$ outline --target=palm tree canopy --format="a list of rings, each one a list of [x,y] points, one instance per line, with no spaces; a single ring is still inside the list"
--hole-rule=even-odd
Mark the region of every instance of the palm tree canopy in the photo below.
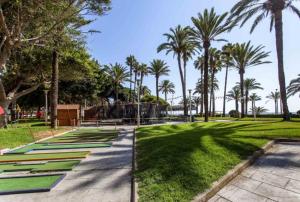
[[[254,93],[250,95],[249,98],[250,101],[260,101],[261,99],[262,98],[255,93]]]
[[[128,69],[120,64],[117,63],[113,65],[111,63],[108,68],[108,72],[111,77],[113,83],[117,86],[123,84],[124,82],[129,81],[130,74],[129,73],[127,70]]]
[[[201,56],[197,57],[198,58],[194,61],[194,65],[195,69],[200,70],[204,68],[204,56]]]
[[[221,70],[222,66],[223,66],[223,62],[221,58],[222,52],[219,50],[215,48],[210,48],[209,50],[210,66],[210,71],[212,71],[216,72],[220,70]]]
[[[163,80],[160,84],[159,87],[159,91],[163,92],[165,94],[170,94],[168,93],[174,94],[175,92],[175,87],[174,83],[170,82],[172,81],[167,80]]]
[[[136,66],[137,66],[138,63],[135,57],[136,56],[131,55],[130,56],[126,58],[126,65],[127,65],[132,68]]]
[[[269,110],[263,107],[256,107],[254,108],[255,109],[251,108],[252,113],[254,111],[259,115],[262,113],[264,113],[268,111]]]
[[[293,96],[298,93],[300,93],[300,74],[298,74],[298,78],[292,80],[287,88],[287,92],[289,97],[292,96]],[[300,98],[300,95],[299,96]]]
[[[247,43],[241,43],[243,44],[236,43],[233,48],[231,53],[232,57],[232,59],[229,65],[238,69],[240,73],[244,73],[246,68],[256,66],[258,65],[272,63],[269,61],[264,60],[269,56],[270,52],[264,52],[263,50],[265,47],[261,45],[256,47],[252,46],[250,41]]]
[[[256,79],[252,78],[246,78],[244,81],[244,87],[246,91],[257,90],[263,90],[263,88],[262,88],[260,83],[256,82]],[[238,83],[237,81],[237,85],[240,85],[239,81]]]
[[[216,37],[225,32],[229,31],[235,26],[233,22],[230,20],[226,19],[228,14],[229,13],[225,13],[221,15],[217,15],[213,7],[211,10],[205,9],[203,13],[198,13],[198,17],[192,17],[192,21],[195,27],[192,33],[196,40],[200,43],[209,43],[212,41],[227,41]]]
[[[231,89],[233,90],[230,90],[226,96],[228,101],[235,100],[239,100],[241,98],[241,94],[239,86],[236,86]]]
[[[149,72],[148,65],[143,63],[139,65],[139,70],[140,74],[144,75],[142,76],[147,76]]]
[[[146,86],[141,86],[141,95],[146,96],[147,95],[151,95],[151,90]]]
[[[242,26],[250,19],[255,16],[255,18],[250,30],[251,34],[252,33],[260,22],[264,19],[268,17],[270,17],[270,31],[272,31],[274,24],[275,19],[274,13],[278,11],[281,11],[285,9],[289,9],[299,17],[300,17],[300,13],[299,9],[294,6],[293,3],[296,0],[240,0],[239,2],[235,4],[231,11],[231,19],[235,18],[236,22],[241,22],[240,26]]]
[[[280,99],[280,92],[276,91],[277,92],[272,92],[267,96],[265,97],[271,100],[275,101],[279,99]]]
[[[157,78],[159,78],[161,76],[167,76],[170,71],[169,68],[166,63],[162,60],[156,59],[157,60],[153,60],[150,65],[149,72],[149,73],[153,75]]]

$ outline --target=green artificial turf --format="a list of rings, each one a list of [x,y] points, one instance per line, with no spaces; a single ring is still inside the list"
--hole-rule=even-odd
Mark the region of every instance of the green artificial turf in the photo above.
[[[39,176],[11,178],[0,179],[0,192],[19,191],[24,191],[34,189],[50,189],[52,185],[58,181],[61,177],[61,175],[52,175],[50,176]]]
[[[281,137],[285,138],[300,137],[300,124],[296,122],[246,122],[217,123],[199,123],[175,125],[148,127],[138,129],[137,140],[137,163],[138,169],[135,174],[139,184],[139,201],[189,201],[199,193],[209,188],[213,182],[225,175],[228,171],[272,139]]]
[[[14,163],[4,164],[0,164],[0,170],[4,172],[8,172],[25,171],[29,171],[33,173],[38,172],[48,172],[63,171],[67,171],[72,170],[72,168],[80,163],[80,161],[78,160],[70,160],[68,161],[54,161],[45,163],[31,164],[18,164]]]
[[[69,149],[74,149],[89,148],[93,148],[110,147],[111,145],[112,144],[104,143],[96,143],[78,144],[53,144],[41,143],[37,143],[35,144],[29,145],[9,152],[9,154],[19,154],[26,153],[33,150],[50,150]]]
[[[68,152],[54,153],[50,153],[32,154],[8,154],[0,156],[0,162],[10,162],[29,161],[48,160],[70,159],[83,158],[90,153],[87,151],[84,151],[80,152]]]

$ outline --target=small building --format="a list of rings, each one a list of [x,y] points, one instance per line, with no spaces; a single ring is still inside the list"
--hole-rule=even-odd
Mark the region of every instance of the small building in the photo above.
[[[61,104],[57,106],[57,115],[58,125],[61,126],[79,126],[80,124],[80,105],[74,104]]]

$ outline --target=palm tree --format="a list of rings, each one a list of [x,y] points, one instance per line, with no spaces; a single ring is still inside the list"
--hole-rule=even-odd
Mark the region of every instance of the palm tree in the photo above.
[[[234,100],[235,102],[236,113],[238,114],[239,110],[239,100],[241,99],[241,95],[240,88],[239,86],[236,86],[232,88],[233,89],[229,91],[226,96],[228,101]]]
[[[290,118],[289,111],[287,103],[286,86],[285,81],[284,64],[283,53],[283,29],[282,14],[283,10],[287,10],[288,9],[299,17],[300,17],[300,12],[293,4],[293,0],[257,0],[253,1],[249,0],[240,0],[231,10],[232,14],[232,18],[236,18],[237,21],[242,21],[241,26],[242,26],[253,16],[257,15],[251,28],[250,32],[252,33],[259,23],[265,18],[269,16],[271,20],[270,23],[270,32],[275,26],[276,45],[277,49],[278,73],[280,89],[280,93],[282,101],[283,108],[284,120],[289,120]]]
[[[116,95],[115,100],[117,103],[119,96],[119,86],[125,82],[129,80],[130,76],[130,72],[128,72],[126,67],[124,67],[120,64],[117,63],[113,65],[111,63],[109,66],[108,72],[111,77],[111,78],[114,88]]]
[[[214,92],[218,90],[219,90],[219,83],[218,85],[219,81],[215,78],[214,80],[213,78],[213,83],[211,82],[212,78],[213,77],[209,77],[209,84],[208,88],[211,93],[210,92],[210,96],[209,113],[210,114],[213,116],[215,115],[215,94]]]
[[[245,114],[247,117],[248,108],[249,96],[249,92],[252,90],[259,90],[257,89],[263,90],[263,88],[262,88],[260,83],[256,82],[256,79],[252,78],[246,78],[244,81],[245,97]],[[239,81],[237,84],[240,85]]]
[[[251,108],[251,110],[254,114],[254,112],[258,115],[259,115],[268,111],[269,110],[263,107],[254,107],[256,108]]]
[[[132,55],[130,55],[130,56],[126,58],[126,65],[128,65],[130,69],[130,94],[129,98],[130,96],[129,100],[132,101],[132,96],[133,98],[132,93],[132,73],[134,68],[137,64],[137,62],[136,58]]]
[[[275,92],[271,92],[268,96],[265,97],[268,98],[270,100],[274,101],[275,107],[275,112],[276,116],[278,113],[278,100],[280,100],[280,94],[277,90],[277,88]]]
[[[222,47],[222,59],[225,64],[226,71],[225,72],[224,89],[223,106],[223,117],[225,117],[226,111],[226,98],[227,90],[228,74],[229,68],[231,60],[232,60],[231,53],[233,46],[230,42]]]
[[[265,57],[266,59],[269,55],[269,52],[263,52],[264,46],[259,45],[261,46],[254,47],[249,41],[248,43],[236,44],[234,46],[232,50],[232,60],[230,65],[238,70],[240,76],[240,80],[241,98],[241,117],[243,118],[245,114],[244,111],[245,107],[244,102],[245,104],[244,89],[244,76],[246,69],[247,68],[264,64],[270,63],[269,61],[265,61]]]
[[[208,122],[208,86],[209,56],[209,50],[212,41],[221,41],[222,39],[216,38],[223,33],[229,31],[233,28],[234,24],[230,20],[226,20],[228,13],[225,13],[221,15],[216,15],[214,8],[209,11],[205,9],[203,14],[199,13],[197,18],[193,16],[192,21],[195,27],[192,34],[193,36],[199,43],[204,49],[204,94],[205,116],[205,122]]]
[[[139,65],[141,66],[139,68],[140,76],[140,83],[141,81],[140,86],[140,92],[143,85],[143,81],[145,76],[147,76],[149,72],[148,65],[143,63]]]
[[[151,95],[151,90],[146,86],[141,86],[141,94],[142,96]]]
[[[192,99],[192,103],[194,103],[196,108],[196,114],[198,114],[199,110],[198,112],[199,108],[198,110],[200,103],[201,105],[201,97],[197,96],[194,96]]]
[[[157,59],[152,61],[150,66],[149,71],[150,74],[155,76],[156,82],[156,90],[157,104],[159,101],[159,78],[162,76],[167,76],[170,70],[166,63],[162,60]]]
[[[196,48],[196,44],[191,38],[191,29],[188,27],[181,27],[179,24],[175,29],[171,28],[170,33],[166,33],[163,35],[167,38],[167,42],[162,44],[157,48],[157,52],[160,52],[164,50],[165,50],[167,55],[172,52],[174,57],[176,56],[177,58],[178,65],[180,76],[182,87],[182,91],[184,103],[184,115],[187,116],[188,114],[187,104],[186,93],[186,66],[187,62],[191,57],[194,53]]]
[[[58,96],[58,91],[59,73],[59,69],[58,54],[57,50],[54,49],[52,55],[52,70],[51,89],[51,128],[57,129],[57,114]]]
[[[200,115],[203,116],[203,108],[204,100],[203,83],[203,79],[204,63],[204,56],[200,56],[202,57],[198,57],[196,61],[195,59],[194,65],[196,69],[200,70],[200,78],[196,85],[196,88],[194,94],[198,93],[199,94],[200,94],[201,101],[200,102]]]
[[[298,78],[292,80],[287,88],[288,96],[291,97],[289,96],[294,96],[295,94],[300,93],[300,74],[298,74]]]
[[[251,107],[252,105],[251,109],[255,109],[256,107],[255,103],[256,101],[260,101],[261,99],[262,98],[255,93],[254,93],[249,96],[249,100],[251,101]],[[256,112],[252,110],[253,117],[254,116],[255,116],[254,112]]]
[[[170,82],[172,81],[167,80],[163,80],[160,84],[159,87],[159,91],[160,91],[165,94],[165,100],[167,103],[167,94],[171,93],[172,94],[176,93],[175,92],[175,87],[174,83]]]

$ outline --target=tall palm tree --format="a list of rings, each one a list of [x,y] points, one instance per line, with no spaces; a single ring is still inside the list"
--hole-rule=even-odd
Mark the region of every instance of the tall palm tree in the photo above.
[[[226,99],[227,89],[228,77],[228,73],[230,65],[231,59],[232,61],[231,53],[233,46],[230,42],[222,47],[222,59],[225,64],[225,68],[226,68],[225,72],[224,89],[223,106],[223,117],[225,117],[226,111]]]
[[[192,103],[194,103],[196,108],[196,114],[198,114],[199,110],[199,106],[201,103],[201,97],[197,96],[194,96],[192,99]]]
[[[167,94],[170,94],[168,93],[174,94],[175,92],[175,87],[174,83],[173,83],[169,80],[164,80],[160,83],[159,88],[159,92],[160,90],[163,94],[164,92],[165,98],[166,103],[167,101]]]
[[[192,21],[195,27],[192,34],[193,36],[199,43],[204,49],[204,94],[205,116],[205,122],[208,122],[208,82],[209,60],[209,50],[212,41],[221,41],[223,40],[218,38],[222,33],[230,31],[234,25],[231,21],[226,19],[228,12],[221,15],[217,15],[213,7],[209,12],[206,8],[203,13],[204,14],[199,13],[197,18],[193,16]]]
[[[201,98],[200,105],[200,115],[203,116],[203,109],[204,101],[203,82],[204,63],[204,56],[200,56],[202,57],[199,57],[195,60],[194,65],[196,69],[200,70],[200,78],[196,85],[196,88],[194,94],[196,93],[200,94],[200,100]]]
[[[276,90],[275,92],[271,92],[268,96],[265,97],[268,98],[270,100],[274,101],[275,107],[275,113],[277,116],[278,112],[278,108],[279,104],[278,106],[279,102],[278,102],[280,99],[280,93]]]
[[[300,74],[298,74],[298,78],[292,80],[287,88],[288,96],[291,97],[289,96],[294,96],[295,94],[300,93]]]
[[[156,82],[156,90],[157,104],[159,101],[159,78],[162,76],[167,76],[170,70],[166,63],[162,60],[156,59],[157,60],[153,60],[150,65],[149,72],[150,74],[155,76]]]
[[[239,76],[240,74],[240,79],[241,99],[241,117],[243,118],[245,114],[245,108],[244,79],[244,75],[247,68],[256,66],[269,63],[271,62],[264,60],[269,56],[269,52],[263,52],[264,46],[259,45],[261,46],[254,47],[249,41],[248,43],[244,43],[240,44],[239,43],[235,44],[233,49],[232,50],[232,60],[230,65],[238,70]]]
[[[196,48],[196,44],[191,38],[191,29],[188,27],[181,27],[179,24],[175,29],[173,28],[170,29],[170,33],[166,33],[163,35],[167,38],[167,42],[163,43],[157,48],[157,52],[166,51],[166,54],[173,53],[173,56],[177,58],[177,60],[180,76],[182,87],[182,92],[184,103],[184,115],[187,116],[188,114],[187,104],[186,93],[186,65],[189,58],[193,55]]]
[[[143,84],[144,77],[148,75],[149,71],[148,66],[147,64],[141,63],[139,69],[141,82],[140,80],[141,84],[140,82],[140,91],[141,91]]]
[[[263,107],[258,106],[260,107],[251,108],[251,110],[254,114],[254,112],[258,115],[259,115],[268,111],[269,110]]]
[[[236,18],[237,21],[241,21],[241,27],[252,17],[256,15],[256,17],[250,31],[252,33],[259,23],[266,17],[270,16],[271,21],[270,22],[270,30],[271,32],[274,26],[275,28],[276,45],[277,51],[278,69],[278,73],[280,89],[280,93],[282,101],[283,108],[284,120],[289,120],[290,118],[289,111],[287,103],[286,86],[285,81],[284,64],[283,53],[283,20],[282,14],[284,10],[289,10],[294,13],[300,18],[300,11],[293,4],[294,0],[254,0],[256,1],[250,0],[241,0],[235,4],[231,11],[232,13],[232,18]]]
[[[132,93],[132,73],[134,68],[137,64],[137,60],[136,60],[135,56],[131,55],[130,56],[126,58],[126,65],[129,66],[130,69],[129,73],[130,71],[129,75],[130,73],[130,94],[129,98],[130,96],[129,100],[132,101],[132,96],[133,98]]]
[[[213,77],[209,77],[209,84],[208,88],[210,93],[211,91],[210,96],[209,113],[210,114],[213,116],[215,115],[215,91],[219,90],[219,83],[218,85],[219,81],[215,78],[214,80],[213,78],[213,83],[211,82],[212,78]]]
[[[52,70],[51,89],[51,128],[57,129],[57,114],[58,96],[58,90],[59,70],[58,53],[56,49],[54,49],[52,55]]]
[[[238,114],[239,110],[239,100],[241,99],[241,95],[240,88],[239,86],[236,86],[232,88],[233,89],[229,91],[226,96],[228,101],[230,101],[234,100],[235,102],[236,113]]]
[[[128,72],[126,67],[125,67],[120,64],[116,63],[117,64],[110,64],[108,68],[108,72],[111,77],[111,78],[114,88],[116,94],[115,101],[118,102],[119,90],[119,86],[125,82],[129,80],[130,76],[130,72]]]
[[[245,97],[245,114],[247,117],[248,108],[249,96],[249,92],[252,90],[263,90],[263,88],[262,88],[260,83],[256,82],[256,79],[252,78],[246,78],[244,81]],[[239,81],[237,84],[240,85]]]
[[[251,101],[251,109],[255,109],[256,107],[255,103],[257,102],[255,101],[260,101],[261,99],[262,98],[255,93],[253,93],[249,96],[249,100]],[[255,116],[254,112],[256,111],[252,110],[252,115]]]

